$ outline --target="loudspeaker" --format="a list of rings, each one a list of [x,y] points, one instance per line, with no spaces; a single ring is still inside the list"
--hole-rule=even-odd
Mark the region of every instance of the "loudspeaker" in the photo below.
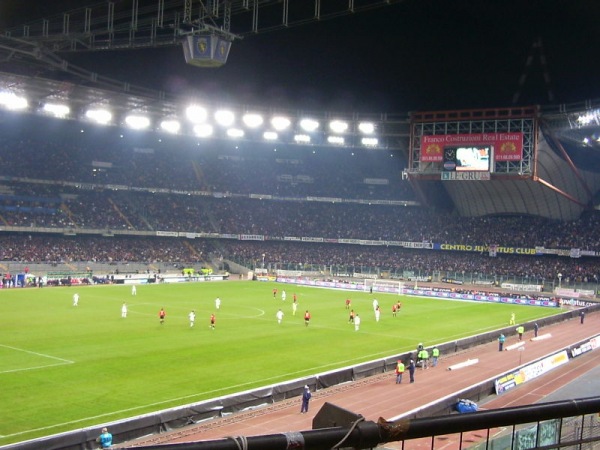
[[[185,59],[187,63],[198,67],[211,68],[219,67],[225,64],[231,47],[231,41],[221,36],[213,34],[198,35],[188,36],[183,42],[183,47]]]
[[[330,403],[326,402],[312,420],[312,429],[319,429],[335,427],[349,427],[356,421],[362,417],[362,415],[354,413],[345,409]]]

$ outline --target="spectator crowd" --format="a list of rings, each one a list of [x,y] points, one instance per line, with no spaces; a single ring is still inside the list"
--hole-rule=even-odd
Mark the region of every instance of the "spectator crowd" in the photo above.
[[[23,129],[3,123],[0,138],[0,225],[16,229],[0,234],[0,260],[42,262],[109,261],[178,262],[198,261],[211,255],[249,265],[297,269],[309,266],[335,266],[347,271],[371,270],[486,274],[552,279],[561,273],[564,279],[597,282],[599,264],[596,257],[536,256],[488,255],[487,246],[600,251],[600,214],[590,211],[574,222],[557,222],[537,217],[457,217],[450,212],[433,210],[417,205],[410,184],[400,176],[407,162],[399,152],[293,147],[276,149],[255,143],[232,147],[226,142],[209,141],[200,144],[187,136],[157,140],[152,133],[137,140],[124,138],[112,129],[82,133],[77,123],[51,123],[38,117],[18,122]],[[355,245],[330,242],[340,240],[391,241],[479,246],[479,252],[417,250],[391,245]],[[156,237],[157,232],[201,233],[213,237],[190,239]],[[302,236],[323,242],[296,242]],[[234,239],[242,235],[252,236],[254,240]],[[113,232],[120,235],[111,238],[99,237]]]

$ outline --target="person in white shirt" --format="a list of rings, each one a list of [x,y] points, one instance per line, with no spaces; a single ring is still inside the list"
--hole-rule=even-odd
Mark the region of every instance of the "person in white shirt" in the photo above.
[[[121,316],[122,318],[126,318],[127,317],[128,309],[126,303],[124,302],[121,309]]]
[[[278,324],[281,324],[284,314],[280,308],[276,314],[276,316]]]
[[[196,315],[194,310],[193,310],[189,313],[188,318],[189,316],[190,327],[193,327],[195,322]]]
[[[359,327],[360,327],[361,320],[358,314],[356,314],[356,316],[354,318],[354,325],[355,331],[359,331]]]

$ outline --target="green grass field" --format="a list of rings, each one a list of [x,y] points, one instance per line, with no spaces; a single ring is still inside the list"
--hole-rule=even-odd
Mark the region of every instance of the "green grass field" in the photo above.
[[[507,326],[511,311],[523,322],[558,313],[558,309],[401,297],[390,294],[376,294],[382,309],[381,322],[375,322],[371,294],[243,281],[139,286],[135,298],[127,285],[3,290],[0,295],[5,314],[0,331],[0,376],[2,388],[0,399],[0,445],[12,443],[107,422],[279,382],[413,350],[420,341],[427,346]],[[349,296],[352,300],[352,307],[363,319],[358,333],[349,323],[344,301]],[[273,287],[287,290],[287,300],[273,299]],[[400,299],[403,305],[398,317],[392,317],[391,304]],[[305,328],[302,314],[308,308],[312,315],[310,326]],[[293,317],[291,304],[294,291],[298,298],[298,313]],[[195,327],[189,327],[188,314],[193,309],[197,314]],[[165,324],[159,324],[158,311],[163,306],[167,313]],[[209,329],[209,315],[214,312],[216,316],[216,330]],[[128,318],[121,318],[121,304],[127,302],[129,309]],[[280,307],[285,314],[282,324],[278,325],[275,315]],[[72,306],[72,294],[80,293],[79,306]],[[214,298],[222,298],[221,309],[216,312]]]

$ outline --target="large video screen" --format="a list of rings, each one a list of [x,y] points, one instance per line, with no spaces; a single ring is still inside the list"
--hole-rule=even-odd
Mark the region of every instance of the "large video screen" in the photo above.
[[[444,155],[443,166],[446,171],[490,171],[490,163],[491,145],[479,145],[477,146],[468,146],[446,147],[444,149]]]

